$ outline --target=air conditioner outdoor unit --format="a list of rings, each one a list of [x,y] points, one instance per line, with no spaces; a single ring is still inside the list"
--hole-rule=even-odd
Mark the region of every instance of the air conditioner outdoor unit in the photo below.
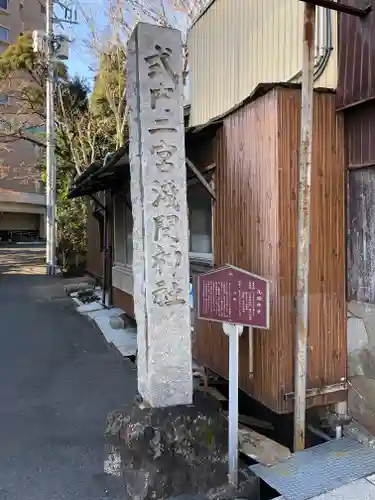
[[[44,52],[44,42],[45,44],[44,36],[44,32],[40,30],[34,30],[32,34],[33,42],[33,51],[36,52]]]

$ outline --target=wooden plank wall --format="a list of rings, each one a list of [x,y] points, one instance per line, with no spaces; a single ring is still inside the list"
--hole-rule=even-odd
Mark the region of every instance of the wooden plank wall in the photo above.
[[[272,388],[279,385],[278,375],[279,353],[277,346],[278,341],[275,331],[277,320],[275,314],[274,299],[276,295],[278,260],[277,238],[278,230],[277,210],[278,206],[277,171],[277,101],[275,92],[271,92],[256,101],[245,106],[226,118],[216,138],[216,163],[215,182],[217,199],[214,205],[214,264],[218,266],[227,263],[233,264],[269,278],[272,283],[271,331],[256,331],[255,340],[254,378],[251,382],[248,373],[248,339],[246,329],[240,341],[240,386],[272,409],[275,405],[277,398],[272,392]],[[209,325],[201,324],[196,338],[195,351],[196,358],[226,378],[228,371],[228,342],[219,325]],[[273,384],[269,384],[268,379],[272,379]]]
[[[345,289],[345,174],[343,117],[335,111],[335,94],[316,92],[314,99],[311,210],[310,270],[309,291],[308,388],[317,388],[340,382],[341,378],[346,376],[346,312]],[[279,348],[286,353],[280,366],[280,379],[284,382],[281,391],[292,392],[293,388],[294,317],[293,304],[296,288],[296,255],[298,175],[298,154],[301,100],[299,91],[283,89],[279,93],[279,124],[283,132],[280,136],[279,149],[280,243],[280,275],[278,301],[280,330],[282,330]],[[309,401],[310,404],[326,404],[343,398],[343,393],[333,396]]]
[[[375,192],[375,166],[365,168],[348,170],[348,230],[347,253],[348,268],[347,273],[347,291],[348,301],[352,300],[366,303],[375,304],[375,285],[374,280],[375,258],[375,253],[373,243],[373,239],[375,232],[375,212],[374,208]]]
[[[291,411],[292,407],[284,402],[284,394],[293,390],[294,326],[295,322],[294,305],[296,274],[297,214],[297,188],[300,100],[299,90],[275,89],[264,96],[238,110],[226,118],[216,138],[216,184],[217,200],[214,206],[214,265],[230,263],[271,279],[271,327],[269,331],[255,331],[255,375],[252,381],[248,375],[248,344],[246,330],[241,340],[240,357],[240,387],[260,402],[279,413]],[[309,358],[308,371],[310,387],[319,387],[339,381],[346,373],[346,349],[344,259],[344,163],[342,155],[342,123],[337,125],[335,111],[335,95],[316,93],[314,102],[312,220],[309,338]],[[228,343],[219,326],[199,323],[194,348],[195,358],[226,378],[228,371]],[[308,403],[319,404],[335,401],[332,396],[330,400],[321,398]]]

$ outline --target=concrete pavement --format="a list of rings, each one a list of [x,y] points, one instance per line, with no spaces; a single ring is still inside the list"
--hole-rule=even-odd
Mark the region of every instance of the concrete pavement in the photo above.
[[[136,389],[136,373],[133,365],[107,346],[98,329],[85,318],[76,313],[70,299],[64,295],[63,280],[42,276],[43,248],[15,247],[0,247],[0,500],[59,500],[64,499],[97,500],[125,498],[118,478],[103,473],[104,454],[104,434],[106,414],[134,397]]]

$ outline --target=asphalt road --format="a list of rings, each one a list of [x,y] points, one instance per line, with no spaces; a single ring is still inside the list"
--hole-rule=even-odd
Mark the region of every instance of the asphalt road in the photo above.
[[[136,373],[134,367],[106,344],[98,329],[74,310],[71,300],[63,294],[63,280],[42,275],[43,248],[0,247],[0,500],[43,500],[78,499],[82,500],[123,499],[124,495],[118,478],[104,474],[103,465],[105,456],[103,436],[107,412],[117,408],[134,397],[136,386]]]

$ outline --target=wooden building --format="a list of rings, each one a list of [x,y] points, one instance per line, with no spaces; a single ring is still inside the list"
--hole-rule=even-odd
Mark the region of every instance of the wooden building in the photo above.
[[[216,165],[214,177],[216,200],[213,206],[213,264],[217,266],[229,263],[268,278],[271,282],[271,315],[270,330],[255,331],[254,378],[249,378],[248,340],[246,334],[241,338],[240,359],[240,387],[266,406],[279,413],[292,411],[292,404],[295,338],[295,315],[294,302],[296,293],[298,157],[300,122],[300,93],[298,89],[281,86],[272,87],[263,96],[264,87],[259,86],[250,99],[224,117],[212,143],[212,158]],[[344,283],[345,278],[344,237],[344,191],[343,124],[335,115],[335,93],[315,92],[314,108],[311,227],[309,303],[308,389],[323,389],[340,382],[346,375],[346,321]],[[197,326],[194,354],[197,360],[225,377],[228,371],[228,343],[219,325],[200,322]],[[324,404],[345,399],[343,393],[333,393],[328,396],[308,399],[308,406]]]
[[[374,6],[367,16],[360,18],[340,13],[339,24],[339,76],[337,92],[337,112],[342,115],[345,127],[345,161],[347,185],[347,298],[348,320],[348,376],[350,384],[349,405],[352,415],[375,436],[375,242],[375,75],[375,13]],[[349,4],[360,9],[366,5],[360,0],[352,0]]]
[[[261,2],[237,0],[211,0],[191,28],[188,35],[190,79],[190,113],[186,135],[186,155],[211,185],[211,194],[188,167],[188,201],[190,236],[190,263],[193,288],[197,273],[228,263],[265,277],[271,281],[271,321],[269,331],[255,331],[254,378],[249,377],[249,353],[246,331],[241,340],[240,364],[240,387],[265,406],[278,413],[287,413],[293,410],[298,200],[298,161],[301,105],[300,86],[302,51],[303,3],[295,0],[265,0]],[[336,112],[337,58],[337,14],[329,10],[317,8],[315,32],[316,38],[314,65],[314,110],[309,298],[308,381],[307,406],[339,402],[346,399],[345,385],[347,370],[347,325],[345,291],[345,168],[343,115]],[[111,293],[111,302],[133,316],[132,243],[132,220],[129,191],[129,170],[126,148],[114,155],[105,167],[94,168],[77,180],[71,196],[107,191],[105,235],[106,265],[98,253],[101,245],[90,243],[89,253],[96,252],[96,257],[89,256],[90,269],[101,269],[105,286]],[[198,362],[226,378],[228,371],[228,345],[219,325],[196,321],[192,353]],[[98,225],[89,223],[89,239],[96,242]]]
[[[248,342],[246,332],[241,339],[240,362],[240,387],[254,398],[279,414],[292,411],[293,391],[293,360],[294,356],[297,224],[297,185],[300,120],[300,90],[297,85],[258,85],[250,97],[220,118],[201,126],[188,129],[186,136],[186,154],[214,188],[213,197],[188,169],[188,199],[190,234],[190,257],[192,281],[199,272],[228,263],[263,276],[271,281],[271,329],[255,331],[254,379],[249,378]],[[344,285],[345,276],[344,227],[344,183],[343,126],[335,111],[335,94],[331,92],[316,92],[314,99],[313,159],[311,223],[308,378],[308,388],[328,395],[308,398],[308,406],[320,405],[345,399],[345,394],[333,390],[346,375],[346,319]],[[111,280],[112,301],[129,315],[133,316],[131,261],[132,220],[130,206],[127,152],[82,180],[77,179],[71,197],[105,190],[113,192],[113,248]],[[228,345],[219,325],[198,321],[195,325],[193,355],[198,362],[226,378],[228,371]],[[90,246],[89,253],[96,250]]]

